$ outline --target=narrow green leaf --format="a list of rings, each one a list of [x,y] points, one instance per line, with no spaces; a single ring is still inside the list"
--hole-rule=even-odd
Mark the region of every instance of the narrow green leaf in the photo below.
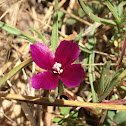
[[[19,30],[8,25],[0,21],[0,27],[5,30],[9,33],[13,35],[15,35],[21,38],[28,40],[33,43],[36,43],[37,41],[38,40],[31,35],[25,33],[21,33],[20,30]]]
[[[23,38],[27,40],[28,40],[34,44],[38,41],[36,38],[31,35],[26,33],[23,33],[17,37]]]
[[[59,78],[59,83],[57,88],[56,86],[55,93],[50,93],[50,97],[49,100],[52,104],[54,102],[57,97],[61,95],[64,91],[64,86],[61,80]]]
[[[123,9],[124,11],[123,6],[126,5],[126,1],[122,1],[118,6],[117,8],[118,10],[118,14],[122,19],[123,17]]]
[[[0,80],[0,86],[2,86],[5,82],[11,78],[23,68],[25,67],[32,62],[32,58],[28,58],[28,59],[22,62],[17,66],[14,68],[9,72],[3,76]]]
[[[37,30],[33,28],[28,28],[28,29],[36,32],[40,38],[44,43],[45,44],[47,44],[42,34]]]
[[[94,23],[92,27],[91,28],[91,29],[88,40],[87,48],[92,51],[93,51],[95,47],[96,41],[94,37],[95,27],[96,29],[96,23]]]
[[[89,54],[87,53],[85,53],[84,58],[82,62],[82,64],[88,64],[89,62]],[[86,70],[87,72],[88,67],[85,65],[83,67],[85,72]]]
[[[89,67],[88,72],[89,70],[89,82],[90,80],[91,90],[92,94],[93,102],[97,102],[98,100],[96,92],[95,92],[93,83],[95,80],[94,70],[94,66],[90,65],[95,63],[94,62],[95,53],[94,52],[91,54],[89,54],[89,65],[90,63]],[[93,51],[95,47],[96,41],[97,40],[93,37],[94,35],[95,30],[96,26],[96,23],[94,23],[92,28],[88,39],[88,43],[87,47],[88,49]]]
[[[86,12],[93,21],[98,22],[103,24],[116,25],[116,23],[114,21],[105,19],[98,17],[92,13],[91,12],[86,6],[83,1],[84,0],[78,0],[79,3],[84,12]]]
[[[11,27],[8,25],[0,21],[0,27],[5,30],[11,34],[19,36],[17,35],[21,35],[21,33],[18,29]]]
[[[120,80],[119,76],[123,73],[123,69],[121,69],[115,72],[110,74],[110,73],[107,72],[104,77],[104,81],[104,82],[103,85],[104,83],[103,87],[104,85],[104,89],[100,91],[101,93],[99,97],[99,101],[101,101],[109,95],[112,90],[113,90],[114,86],[118,86],[120,84]],[[99,88],[102,84],[100,83],[99,83]],[[105,81],[105,80],[109,80],[107,81]],[[108,71],[110,71],[109,69]],[[106,74],[108,73],[108,75]]]
[[[103,93],[107,85],[110,85],[108,84],[110,81],[107,83],[107,81],[108,79],[109,81],[111,76],[109,75],[111,62],[110,61],[106,64],[105,65],[102,70],[101,75],[99,80],[98,93],[101,94]]]
[[[105,1],[107,2],[105,2],[110,11],[111,11],[113,15],[116,19],[116,20],[118,23],[119,24],[121,20],[116,10],[111,4],[108,0]]]
[[[89,67],[88,72],[89,70],[89,79],[91,87],[92,97],[93,102],[97,102],[98,100],[98,98],[96,92],[95,92],[93,83],[95,80],[94,70],[94,66],[90,65],[93,64],[94,64],[94,54],[95,53],[89,55],[89,65],[90,63]]]
[[[121,33],[116,33],[115,31],[115,33],[111,38],[107,44],[107,47],[114,43],[115,40],[117,40],[121,37]]]
[[[79,43],[79,39],[80,40],[82,35],[84,31],[84,29],[82,29],[77,37],[75,41],[77,43]]]
[[[52,35],[51,44],[51,46],[53,54],[58,46],[58,0],[55,0],[55,11],[53,19]]]
[[[83,47],[84,46],[79,45],[79,48],[80,50],[90,54],[93,52],[88,49]]]
[[[113,76],[113,79],[117,78],[121,81],[123,78],[120,78],[120,77],[123,73],[124,72],[126,71],[122,68],[118,70],[119,71],[114,72],[112,78]],[[125,74],[124,78],[125,76],[126,76]]]

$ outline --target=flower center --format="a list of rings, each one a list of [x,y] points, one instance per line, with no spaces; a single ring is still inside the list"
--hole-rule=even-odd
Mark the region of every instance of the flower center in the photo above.
[[[61,74],[63,72],[63,68],[62,70],[61,67],[62,65],[59,63],[55,62],[55,63],[52,68],[53,68],[53,73],[56,73]]]

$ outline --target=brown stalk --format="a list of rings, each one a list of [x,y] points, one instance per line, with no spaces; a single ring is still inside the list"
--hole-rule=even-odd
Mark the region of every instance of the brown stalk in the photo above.
[[[119,60],[118,61],[118,65],[116,69],[117,70],[119,70],[120,69],[123,58],[123,57],[125,53],[126,43],[126,39],[125,37],[123,44],[122,45],[122,49]]]
[[[112,104],[96,103],[92,103],[82,102],[67,100],[63,100],[57,99],[52,103],[50,102],[48,98],[44,98],[43,96],[43,98],[30,96],[26,96],[13,94],[0,94],[0,98],[3,98],[11,100],[15,100],[27,102],[35,104],[45,105],[52,106],[64,106],[79,107],[84,107],[97,108],[102,109],[117,110],[125,110],[126,112],[126,106],[124,105],[116,105]]]

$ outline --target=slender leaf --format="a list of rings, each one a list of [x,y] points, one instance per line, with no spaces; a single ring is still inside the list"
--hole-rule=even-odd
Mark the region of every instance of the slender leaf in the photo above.
[[[84,29],[82,29],[77,37],[75,41],[77,43],[79,43],[79,39],[80,40],[82,35],[84,31]]]
[[[98,22],[103,24],[116,25],[116,23],[114,21],[105,19],[98,17],[92,13],[91,12],[86,6],[83,1],[84,0],[78,0],[78,1],[80,5],[84,12],[85,11],[93,21]]]
[[[0,86],[2,86],[7,80],[11,78],[23,68],[25,67],[32,62],[32,58],[28,58],[28,59],[22,62],[17,66],[14,68],[9,72],[3,76],[0,80]]]
[[[36,43],[37,41],[37,39],[33,37],[33,36],[26,33],[21,33],[20,30],[19,30],[8,25],[0,21],[0,27],[5,30],[9,33],[13,35],[15,35],[21,38],[28,40],[33,43]]]
[[[32,30],[36,32],[42,41],[46,44],[47,44],[45,40],[43,35],[37,30],[33,28],[29,28],[27,29]]]
[[[53,24],[52,33],[51,46],[53,52],[53,54],[58,46],[58,0],[55,0],[55,11],[53,19]]]
[[[118,5],[117,10],[118,8],[118,13],[120,17],[123,17],[123,9],[124,11],[123,6],[126,5],[126,1],[123,1]]]
[[[97,102],[98,98],[97,99],[97,95],[94,89],[93,83],[95,80],[94,70],[94,66],[91,65],[92,64],[94,64],[94,59],[95,55],[94,52],[90,54],[89,55],[89,65],[90,63],[89,70],[88,68],[89,74],[89,82],[90,80],[92,94],[93,102]],[[92,28],[88,39],[88,43],[87,47],[88,49],[93,51],[95,47],[96,41],[96,40],[93,36],[95,31],[96,25],[96,24],[95,22]]]
[[[119,24],[121,20],[116,10],[111,4],[108,0],[106,2],[106,4],[107,6],[112,13],[116,19],[116,20],[118,23]]]
[[[119,39],[121,37],[121,33],[116,33],[115,31],[115,33],[111,38],[108,43],[107,46],[109,46],[114,43],[114,41]]]
[[[114,86],[116,86],[120,84],[120,80],[122,80],[118,77],[123,73],[123,69],[121,69],[115,72],[111,73],[110,72],[110,63],[108,63],[105,67],[102,73],[101,74],[100,81],[98,85],[99,85],[99,93],[98,91],[99,95],[99,101],[101,101],[109,95],[112,90],[113,90]]]
[[[84,46],[79,45],[79,48],[80,50],[90,54],[93,52],[88,49],[83,47]]]
[[[102,94],[104,91],[106,87],[106,84],[107,86],[110,81],[107,83],[106,83],[108,79],[109,81],[111,76],[109,75],[111,62],[109,62],[106,64],[105,65],[102,70],[100,79],[99,80],[98,93],[98,94]]]
[[[26,33],[23,33],[17,37],[23,38],[33,43],[34,45],[38,40],[36,38],[31,35]]]
[[[21,33],[18,29],[11,27],[8,25],[0,21],[0,27],[5,30],[11,34],[19,36],[20,34],[21,36]]]

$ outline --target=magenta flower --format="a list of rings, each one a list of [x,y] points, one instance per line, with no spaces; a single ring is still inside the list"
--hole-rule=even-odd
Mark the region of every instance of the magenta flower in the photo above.
[[[48,89],[55,89],[58,85],[58,76],[64,84],[68,86],[73,88],[79,85],[83,78],[84,72],[83,67],[82,69],[81,64],[71,64],[78,58],[79,54],[79,48],[77,44],[72,41],[68,41],[64,40],[65,41],[62,41],[56,50],[54,58],[53,54],[45,44],[37,42],[36,44],[33,44],[30,46],[31,50],[31,55],[34,62],[41,68],[47,70],[45,71],[33,76],[31,79],[31,86],[36,89],[41,89],[39,88]]]

